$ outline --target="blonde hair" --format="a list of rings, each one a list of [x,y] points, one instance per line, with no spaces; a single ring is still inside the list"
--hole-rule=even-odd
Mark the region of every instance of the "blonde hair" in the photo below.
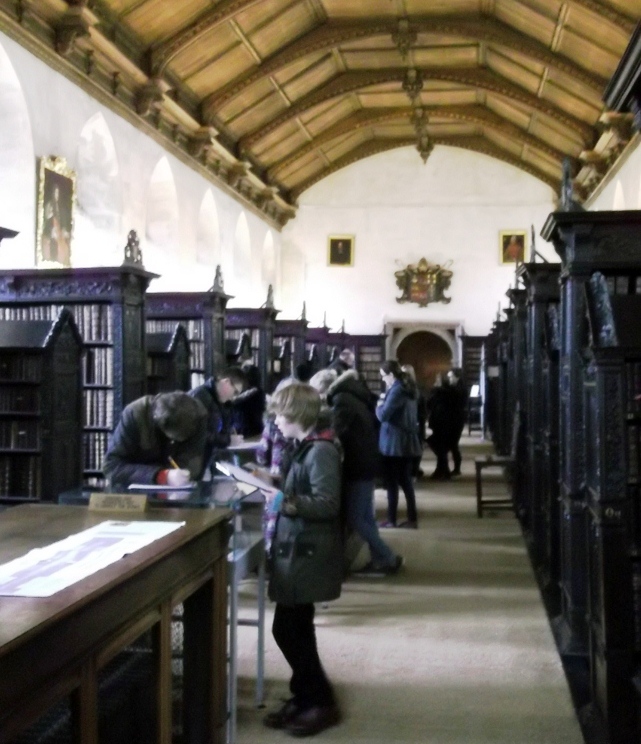
[[[334,369],[322,369],[313,375],[309,381],[309,384],[318,391],[321,396],[324,396],[327,392],[329,388],[338,378],[338,372]]]
[[[274,414],[283,416],[288,422],[299,424],[304,431],[311,429],[316,425],[321,409],[321,400],[318,391],[310,385],[302,383],[295,383],[275,392],[270,403],[270,409]]]

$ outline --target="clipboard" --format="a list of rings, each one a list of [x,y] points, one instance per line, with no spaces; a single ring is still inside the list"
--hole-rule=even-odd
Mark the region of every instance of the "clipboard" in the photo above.
[[[226,461],[216,462],[216,468],[222,473],[242,483],[246,484],[264,492],[267,491],[271,493],[276,490],[273,485],[257,477],[243,468]]]

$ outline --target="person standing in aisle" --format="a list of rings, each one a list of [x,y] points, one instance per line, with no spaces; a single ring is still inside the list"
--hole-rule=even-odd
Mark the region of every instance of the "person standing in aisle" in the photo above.
[[[463,378],[462,368],[453,368],[448,372],[447,377],[451,392],[451,397],[452,437],[449,449],[451,451],[453,459],[453,468],[451,472],[453,476],[461,475],[462,456],[460,451],[459,444],[464,428],[467,415],[467,411],[469,392]]]
[[[387,388],[376,406],[376,415],[381,423],[379,435],[379,448],[383,458],[383,474],[387,490],[388,505],[387,519],[379,525],[385,528],[396,527],[399,491],[399,486],[403,490],[407,505],[407,520],[401,523],[400,527],[416,529],[418,525],[415,493],[412,478],[412,470],[415,460],[422,452],[417,429],[417,401],[416,388],[396,360],[387,360],[381,365],[380,374]]]
[[[334,692],[319,658],[314,623],[315,603],[332,601],[340,596],[343,572],[341,522],[340,518],[341,456],[332,431],[317,428],[321,405],[320,395],[312,386],[303,383],[290,385],[275,393],[270,403],[276,423],[285,437],[295,439],[297,444],[284,479],[283,489],[270,500],[277,514],[270,554],[269,598],[276,603],[272,629],[274,639],[292,670],[290,682],[291,699],[263,719],[266,727],[285,730],[294,737],[314,735],[338,723],[340,715]]]
[[[332,425],[341,442],[344,454],[343,467],[343,499],[348,529],[354,530],[368,546],[370,554],[370,563],[355,573],[373,576],[384,576],[397,573],[403,564],[403,558],[395,553],[380,537],[374,511],[375,478],[380,474],[381,458],[378,449],[378,429],[376,417],[371,407],[371,393],[355,370],[347,370],[328,386],[326,396],[332,415]]]

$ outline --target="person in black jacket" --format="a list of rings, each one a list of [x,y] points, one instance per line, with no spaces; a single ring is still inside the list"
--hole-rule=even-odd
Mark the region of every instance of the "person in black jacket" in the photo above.
[[[436,456],[436,468],[430,477],[436,480],[450,480],[451,474],[448,463],[448,453],[454,437],[454,431],[452,414],[454,403],[454,396],[453,391],[447,380],[443,381],[440,375],[438,375],[428,397],[427,407],[428,411],[428,425],[431,433],[426,440]]]
[[[219,374],[215,377],[209,378],[206,382],[190,391],[189,395],[200,401],[204,406],[207,412],[207,446],[205,452],[205,466],[209,465],[212,459],[216,459],[222,450],[226,449],[230,444],[232,423],[230,402],[245,389],[246,379],[243,371],[237,367],[230,367]]]
[[[246,377],[246,389],[232,399],[232,421],[236,432],[246,438],[260,435],[263,431],[266,400],[265,392],[261,386],[260,371],[254,363],[247,366],[243,365],[242,369]]]
[[[153,396],[144,396],[127,405],[123,411],[119,422],[111,437],[105,458],[104,473],[114,486],[125,487],[133,483],[166,485],[179,487],[201,477],[205,463],[204,458],[207,435],[206,421],[207,413],[202,404],[184,392],[177,391]]]
[[[448,372],[447,379],[452,392],[451,397],[451,409],[452,425],[451,439],[449,450],[452,454],[453,458],[453,466],[452,475],[461,475],[461,470],[462,456],[459,447],[459,442],[463,432],[467,415],[467,409],[469,393],[467,386],[463,379],[462,369],[458,368],[453,368]]]
[[[327,401],[332,413],[333,427],[342,444],[344,453],[342,490],[348,528],[353,530],[368,544],[371,561],[356,573],[375,575],[384,575],[396,573],[404,563],[402,557],[395,554],[380,536],[375,518],[374,507],[375,477],[380,474],[381,461],[378,449],[378,428],[374,412],[371,406],[371,393],[355,370],[348,370],[338,377],[327,389]]]

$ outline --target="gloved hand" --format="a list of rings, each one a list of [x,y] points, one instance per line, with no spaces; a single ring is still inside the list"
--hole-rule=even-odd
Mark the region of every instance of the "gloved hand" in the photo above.
[[[183,469],[172,469],[167,471],[167,485],[174,487],[186,486],[190,483],[191,479],[189,470]]]

